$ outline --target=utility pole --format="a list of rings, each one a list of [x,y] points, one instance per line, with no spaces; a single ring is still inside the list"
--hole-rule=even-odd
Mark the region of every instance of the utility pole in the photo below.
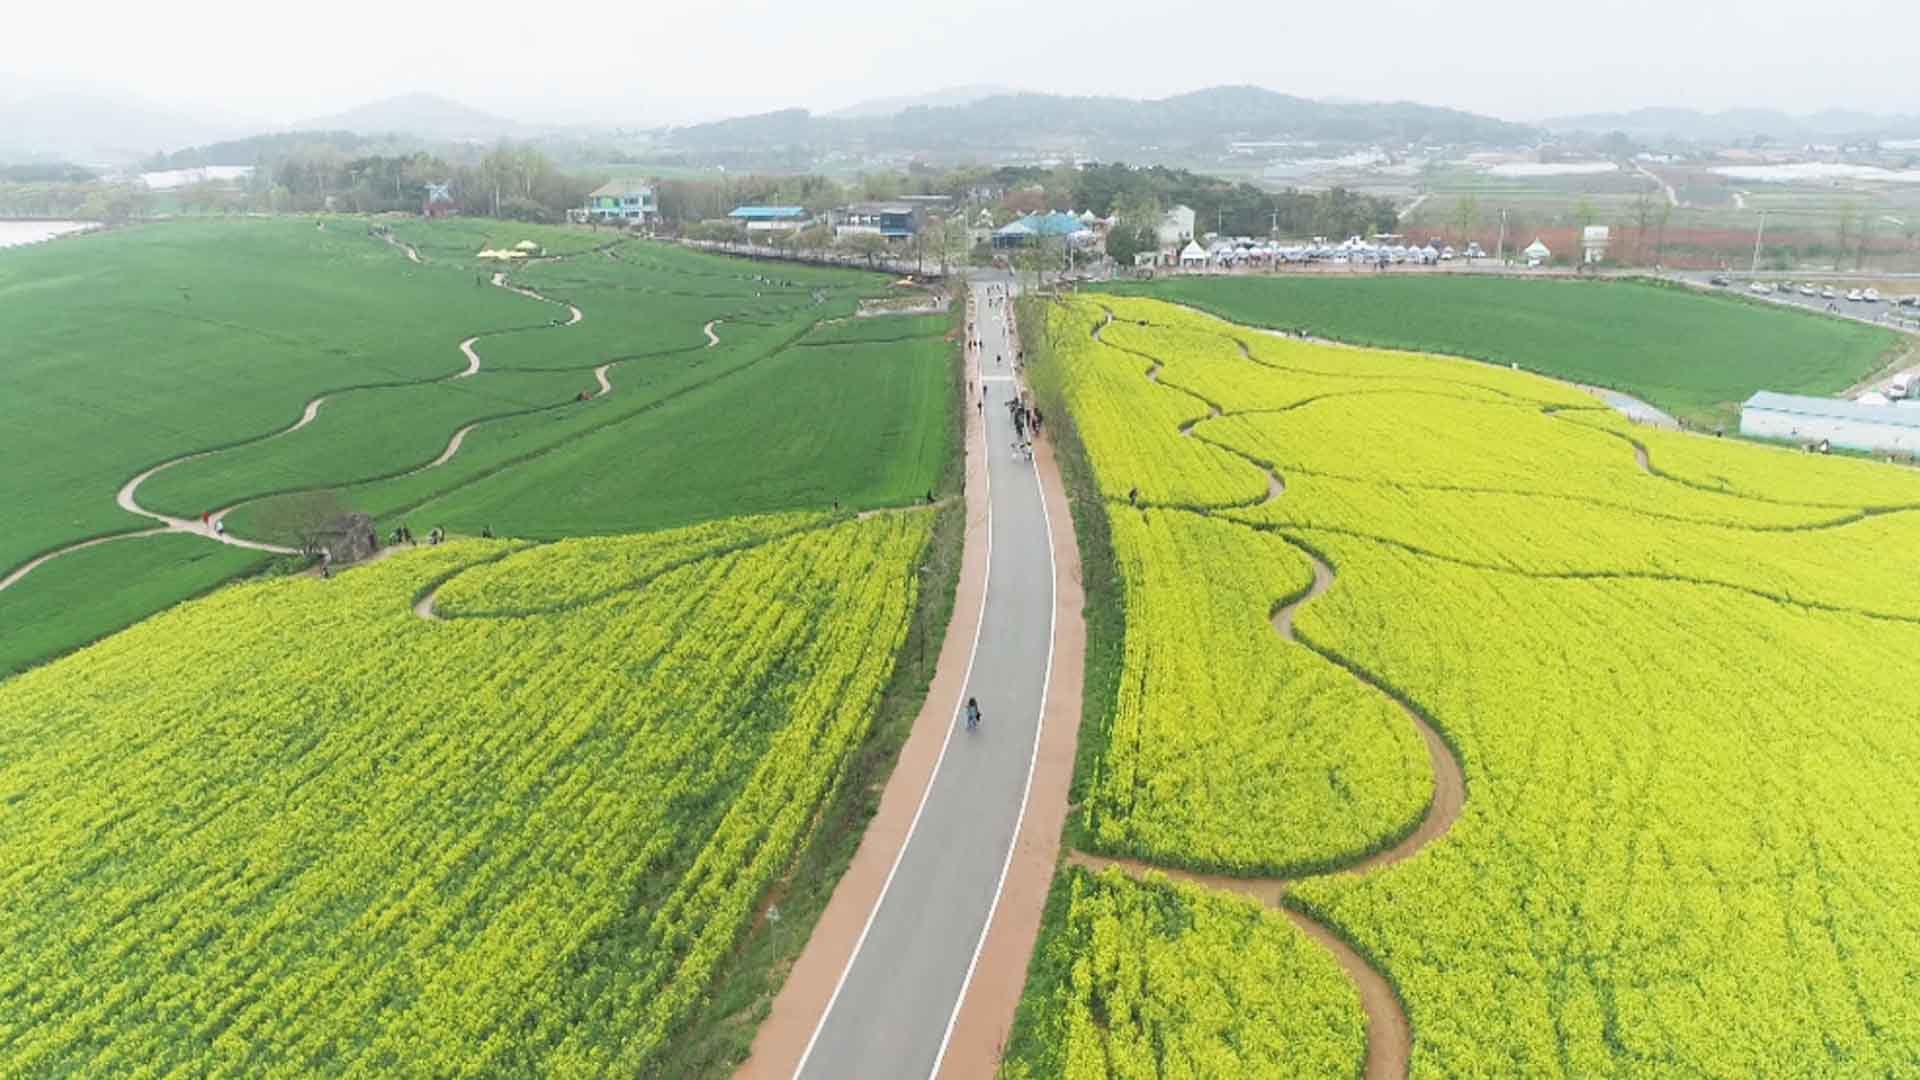
[[[1277,239],[1277,223],[1278,211],[1275,207],[1270,213],[1271,222],[1270,227],[1270,239]]]
[[[1750,273],[1757,272],[1764,229],[1766,210],[1762,208],[1759,212],[1759,221],[1757,226],[1755,243]]]
[[[1500,224],[1499,237],[1497,242],[1496,261],[1504,265],[1504,241],[1507,224],[1508,210],[1503,207],[1500,211]]]

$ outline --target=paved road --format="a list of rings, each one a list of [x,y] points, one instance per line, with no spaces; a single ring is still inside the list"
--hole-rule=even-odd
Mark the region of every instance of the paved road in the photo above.
[[[1779,304],[1797,306],[1818,312],[1833,314],[1894,329],[1920,330],[1920,309],[1899,306],[1885,298],[1877,304],[1844,299],[1850,286],[1843,284],[1843,279],[1832,279],[1839,298],[1831,301],[1817,295],[1808,297],[1795,290],[1759,295],[1748,291],[1749,281],[1757,277],[1762,280],[1799,282],[1807,280],[1825,280],[1828,275],[1763,273],[1756,275],[1742,274],[1734,277],[1732,285],[1719,288]],[[1707,286],[1713,273],[1705,271],[1679,271],[1671,275],[1696,285]],[[1907,278],[1900,274],[1874,275],[1870,278]],[[1920,281],[1915,281],[1912,292],[1920,295]],[[1826,312],[1829,303],[1836,305],[1836,311]]]
[[[979,337],[985,342],[973,374],[976,409],[984,386],[990,544],[985,601],[966,692],[978,698],[985,721],[970,733],[956,720],[912,830],[863,937],[795,1075],[813,1080],[914,1080],[932,1075],[938,1064],[999,892],[1029,785],[1052,643],[1053,569],[1045,512],[1033,465],[1012,453],[1013,429],[1006,403],[1015,392],[1012,351],[998,310],[985,306],[986,288],[1011,280],[1001,275],[977,280]],[[951,633],[972,633],[972,627],[952,627]]]

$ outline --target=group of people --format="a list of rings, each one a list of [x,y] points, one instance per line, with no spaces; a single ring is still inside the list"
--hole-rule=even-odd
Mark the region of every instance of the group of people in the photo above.
[[[1024,456],[1029,462],[1034,458],[1033,439],[1040,433],[1042,420],[1040,411],[1017,396],[1008,401],[1009,411],[1015,427],[1014,452],[1016,456]]]
[[[417,546],[416,540],[409,526],[402,524],[395,527],[391,535],[391,543],[396,545],[403,542],[411,546]],[[428,541],[430,546],[436,546],[445,540],[446,535],[443,527],[437,526],[430,530]],[[491,538],[492,534],[490,527],[483,527],[481,535],[487,538]]]

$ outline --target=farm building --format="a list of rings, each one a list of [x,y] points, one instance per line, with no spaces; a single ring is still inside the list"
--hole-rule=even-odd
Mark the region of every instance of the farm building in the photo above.
[[[862,202],[834,211],[832,217],[836,237],[861,233],[877,235],[889,240],[910,238],[918,231],[920,224],[920,206],[903,200],[896,202]]]
[[[585,219],[597,221],[620,221],[635,224],[649,224],[659,220],[659,210],[655,190],[651,184],[633,181],[615,180],[602,185],[588,194],[583,210]]]
[[[1826,441],[1836,447],[1869,451],[1920,451],[1920,408],[1874,404],[1760,391],[1752,395],[1742,406],[1740,432],[1751,437],[1802,442]]]
[[[749,232],[770,232],[795,231],[809,224],[809,216],[804,207],[792,206],[741,206],[730,212],[728,217],[738,223],[744,223]]]

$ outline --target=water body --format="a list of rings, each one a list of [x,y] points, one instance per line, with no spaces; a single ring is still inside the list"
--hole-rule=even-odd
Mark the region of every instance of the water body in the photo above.
[[[0,221],[0,248],[5,248],[40,242],[59,236],[95,227],[94,223],[70,221]]]

